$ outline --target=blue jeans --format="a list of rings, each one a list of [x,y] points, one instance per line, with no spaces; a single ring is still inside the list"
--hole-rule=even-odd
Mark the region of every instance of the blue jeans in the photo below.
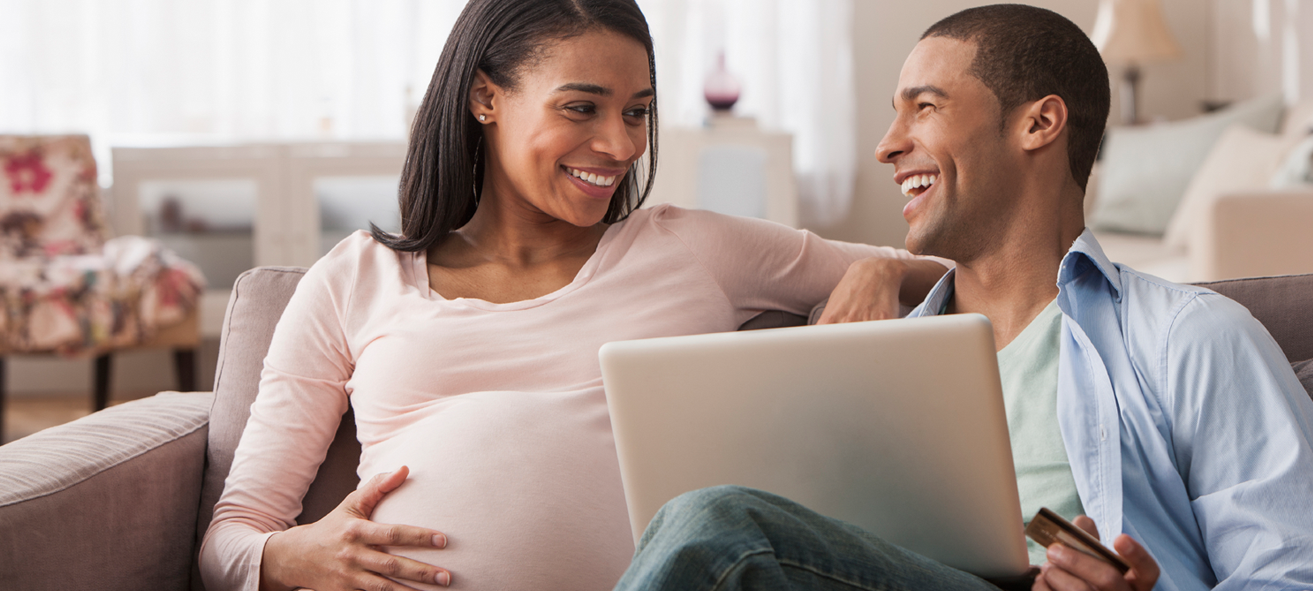
[[[776,590],[901,590],[951,589],[999,591],[993,584],[887,542],[855,526],[820,515],[782,497],[756,490],[733,486],[721,486],[687,493],[667,503],[655,516],[640,541],[633,562],[616,587],[616,591],[667,589],[685,591],[751,589]]]

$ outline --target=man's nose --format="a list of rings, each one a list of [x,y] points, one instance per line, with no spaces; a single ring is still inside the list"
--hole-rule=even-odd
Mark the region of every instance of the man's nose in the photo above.
[[[911,150],[910,143],[905,126],[900,118],[895,118],[886,134],[876,148],[876,155],[881,163],[894,163],[897,157]]]

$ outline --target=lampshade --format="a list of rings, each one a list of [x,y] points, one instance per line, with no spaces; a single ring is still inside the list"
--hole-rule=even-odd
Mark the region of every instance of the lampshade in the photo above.
[[[1165,23],[1161,8],[1158,0],[1101,0],[1092,37],[1093,42],[1108,63],[1142,63],[1150,61],[1180,58],[1183,52]]]

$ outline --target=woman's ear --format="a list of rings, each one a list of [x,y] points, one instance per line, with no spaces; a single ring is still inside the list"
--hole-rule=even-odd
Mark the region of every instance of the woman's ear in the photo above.
[[[481,70],[476,70],[474,79],[469,92],[468,107],[472,115],[481,123],[489,123],[494,120],[495,112],[494,106],[495,100],[500,94],[500,89],[491,80],[487,74]]]
[[[1055,142],[1066,128],[1068,113],[1067,107],[1062,98],[1056,95],[1048,95],[1038,100],[1018,107],[1023,111],[1016,128],[1020,135],[1022,148],[1029,151],[1041,148]]]

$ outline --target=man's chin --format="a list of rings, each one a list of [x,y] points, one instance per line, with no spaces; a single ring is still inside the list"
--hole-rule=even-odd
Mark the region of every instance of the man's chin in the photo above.
[[[905,247],[908,252],[920,256],[926,256],[931,254],[927,249],[927,242],[922,235],[918,233],[913,229],[910,228],[905,240]]]

